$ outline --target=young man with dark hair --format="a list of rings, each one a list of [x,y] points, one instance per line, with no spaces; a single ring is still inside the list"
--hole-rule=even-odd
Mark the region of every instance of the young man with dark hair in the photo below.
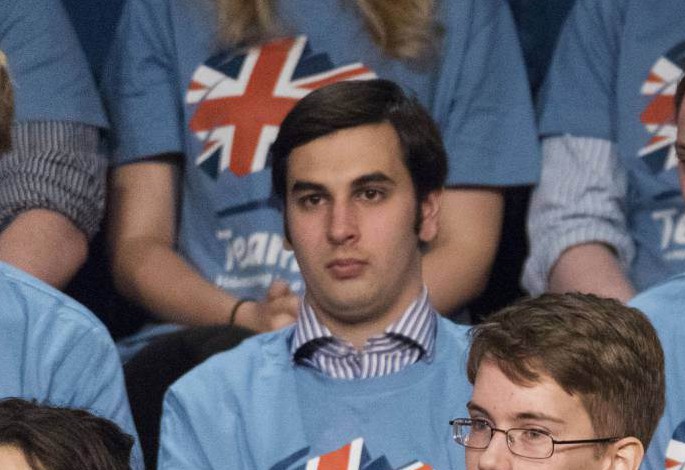
[[[652,443],[646,454],[644,470],[656,470],[676,468],[681,468],[685,462],[685,396],[682,391],[685,384],[685,341],[683,341],[683,312],[685,308],[685,273],[681,273],[643,292],[630,301],[630,305],[641,310],[649,317],[657,331],[662,342],[666,357],[665,364],[668,379],[666,393],[667,400],[665,413],[659,424]],[[676,91],[674,104],[677,120],[677,132],[675,149],[678,160],[678,174],[680,181],[681,190],[685,196],[685,107],[683,103],[685,99],[685,79],[681,79]]]
[[[467,407],[469,417],[452,420],[455,441],[466,448],[466,466],[468,470],[504,469],[589,470],[637,470],[664,408],[665,377],[663,352],[655,330],[643,314],[616,301],[583,294],[546,294],[536,298],[523,300],[497,313],[471,331],[471,347],[468,359],[468,378],[475,388]]]
[[[463,362],[466,346],[465,329],[439,317],[430,305],[421,275],[421,244],[431,241],[437,232],[441,192],[446,172],[445,154],[438,133],[425,111],[390,81],[341,82],[315,91],[300,101],[284,121],[272,150],[274,192],[282,200],[288,237],[307,285],[296,325],[247,340],[240,347],[213,357],[173,385],[165,398],[159,469],[262,469],[329,468],[394,470],[399,469],[455,469],[463,467],[463,454],[437,422],[465,405],[469,390]]]
[[[33,403],[19,399],[7,399],[0,402],[0,468],[18,470],[130,470],[129,460],[134,440],[113,423],[105,419],[97,417],[84,410],[54,407]]]

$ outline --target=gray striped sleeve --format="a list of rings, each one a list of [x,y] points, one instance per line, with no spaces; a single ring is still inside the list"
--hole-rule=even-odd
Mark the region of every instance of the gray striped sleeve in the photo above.
[[[607,244],[614,249],[623,268],[627,269],[634,256],[634,245],[626,225],[625,209],[627,190],[627,177],[625,169],[621,164],[613,142],[601,139],[565,135],[544,139],[542,144],[543,162],[541,179],[532,196],[527,225],[530,248],[530,253],[524,267],[522,286],[534,295],[544,292],[547,288],[549,272],[563,251],[575,245],[588,242],[599,242]]]
[[[0,156],[0,226],[5,225],[20,213],[32,209],[40,208],[56,211],[68,218],[90,238],[97,232],[104,212],[107,160],[98,152],[99,132],[97,127],[84,124],[58,121],[17,122],[12,128],[12,150]]]

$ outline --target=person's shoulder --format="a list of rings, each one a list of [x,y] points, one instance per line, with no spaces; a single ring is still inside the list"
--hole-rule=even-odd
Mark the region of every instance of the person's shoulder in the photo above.
[[[681,273],[657,284],[640,293],[629,301],[629,305],[640,310],[648,316],[653,322],[658,321],[662,322],[670,318],[679,322],[679,317],[681,316],[682,306],[685,301],[685,273]]]
[[[5,303],[10,302],[20,306],[21,313],[25,320],[31,323],[36,322],[66,322],[87,330],[99,330],[106,332],[105,327],[92,312],[72,298],[40,280],[10,265],[0,262],[0,302]]]
[[[457,323],[439,314],[437,315],[438,321],[438,337],[443,336],[450,339],[450,343],[458,345],[460,347],[468,347],[468,333],[471,327]]]
[[[223,394],[246,389],[260,374],[279,371],[290,363],[289,343],[293,330],[292,326],[273,332],[260,334],[244,340],[239,346],[214,355],[184,375],[170,387],[171,394],[193,397],[198,390],[208,391],[214,390]]]

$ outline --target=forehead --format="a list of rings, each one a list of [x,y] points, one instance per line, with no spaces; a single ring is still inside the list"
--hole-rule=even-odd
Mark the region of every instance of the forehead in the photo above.
[[[289,185],[299,180],[322,182],[326,181],[342,183],[351,181],[360,176],[376,172],[381,172],[397,180],[411,180],[410,175],[403,162],[401,146],[396,132],[390,123],[378,123],[359,126],[340,130],[314,140],[293,150],[288,160],[287,178]]]
[[[541,416],[563,429],[579,429],[583,428],[592,429],[590,419],[578,395],[572,395],[568,393],[551,377],[545,373],[541,373],[538,381],[528,384],[520,384],[513,381],[504,374],[494,361],[485,359],[481,364],[476,375],[471,403],[481,409],[487,412],[489,418],[493,419],[498,426],[514,426],[530,417]]]

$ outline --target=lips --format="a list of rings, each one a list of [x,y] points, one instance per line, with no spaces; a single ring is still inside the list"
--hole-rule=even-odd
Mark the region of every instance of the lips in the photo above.
[[[363,272],[367,264],[366,262],[358,259],[350,258],[346,258],[342,259],[337,259],[327,264],[326,269],[331,273],[333,277],[340,280],[353,279],[360,276]]]

